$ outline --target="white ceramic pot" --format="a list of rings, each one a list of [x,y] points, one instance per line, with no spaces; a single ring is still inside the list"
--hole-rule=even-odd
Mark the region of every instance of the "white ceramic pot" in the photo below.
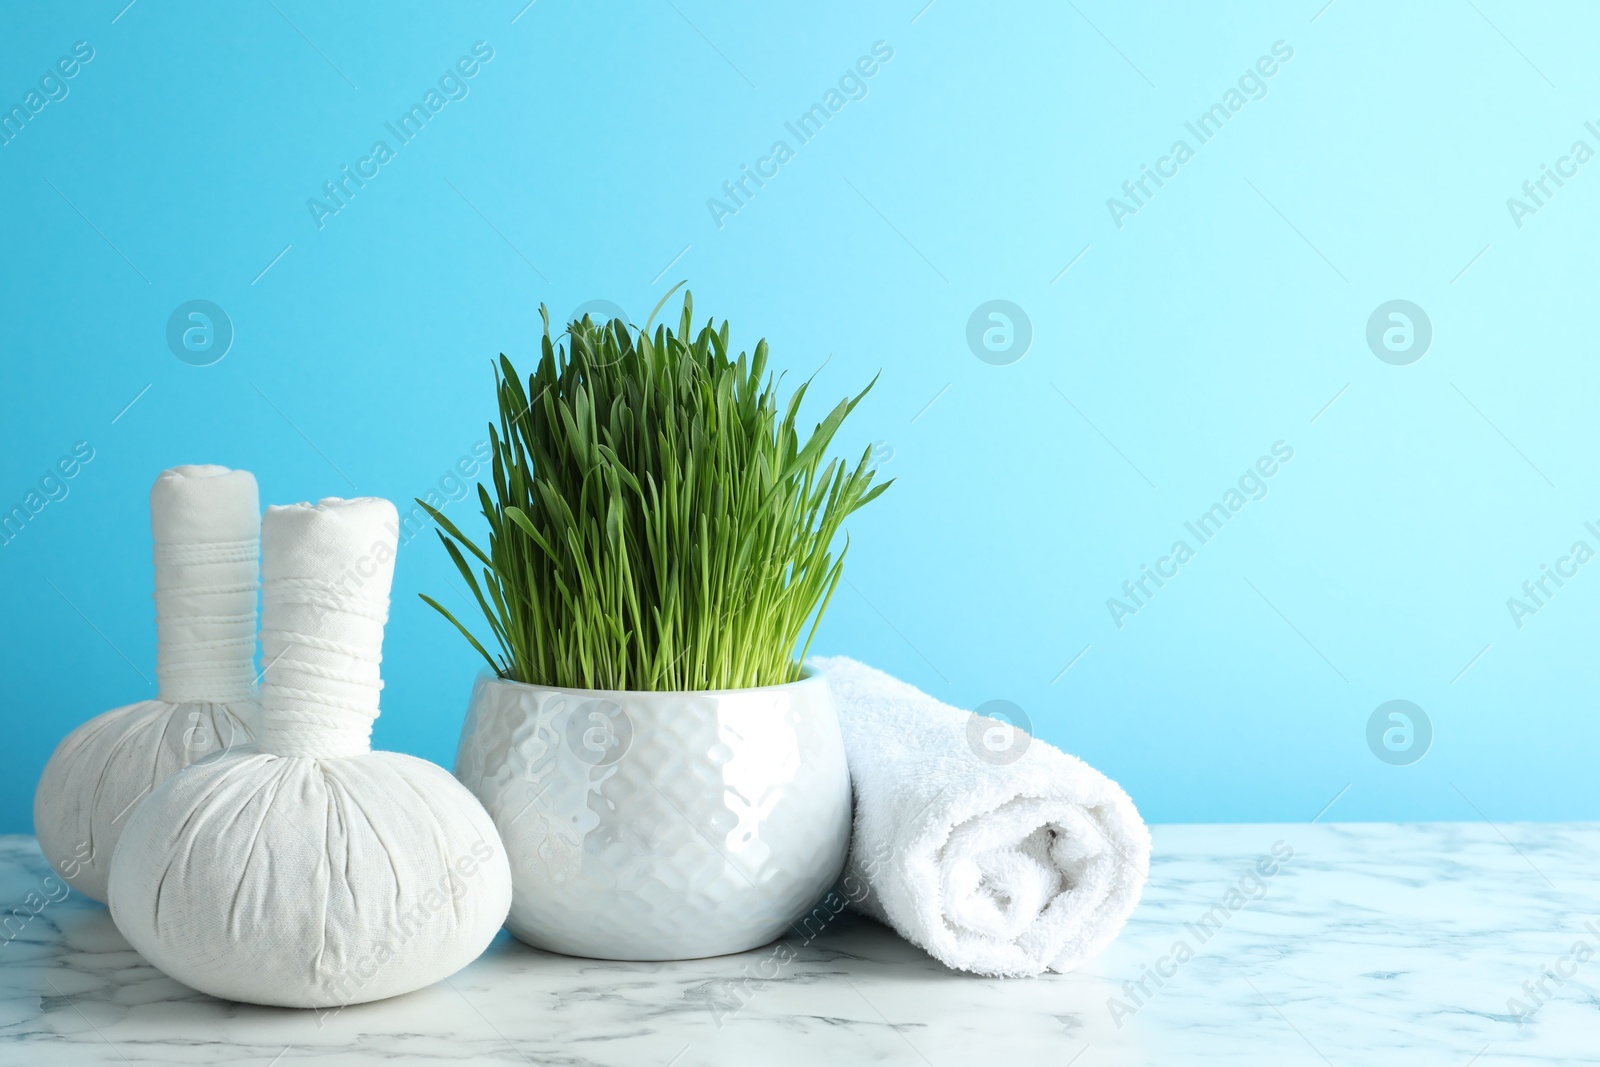
[[[529,945],[570,955],[627,960],[690,959],[747,950],[771,942],[824,895],[842,873],[851,831],[851,792],[841,734],[826,680],[809,672],[795,683],[745,690],[662,692],[578,690],[514,683],[485,672],[475,685],[458,752],[455,775],[483,802],[499,829],[513,871],[514,897],[506,926]]]

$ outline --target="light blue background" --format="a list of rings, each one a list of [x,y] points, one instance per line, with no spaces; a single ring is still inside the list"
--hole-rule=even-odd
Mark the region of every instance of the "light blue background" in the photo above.
[[[1,510],[9,509],[74,442],[90,441],[96,457],[0,554],[8,722],[0,831],[28,831],[33,783],[58,738],[93,713],[154,694],[148,486],[164,466],[214,461],[255,471],[267,503],[371,493],[402,501],[427,493],[486,435],[494,354],[531,361],[541,300],[559,317],[586,300],[612,299],[640,318],[680,278],[746,347],[764,334],[792,381],[820,370],[814,395],[836,400],[882,369],[882,380],[840,437],[852,451],[881,440],[895,488],[854,521],[847,574],[816,647],[865,659],[959,705],[1004,697],[1025,708],[1037,732],[1118,778],[1153,821],[1309,820],[1345,790],[1324,819],[1600,818],[1594,771],[1600,563],[1589,564],[1519,630],[1505,602],[1600,520],[1594,465],[1596,161],[1518,229],[1505,202],[1600,120],[1599,17],[1576,4],[1529,7],[1504,0],[1195,5],[900,3],[533,3],[323,5],[294,0],[108,3],[7,5],[0,17],[0,105],[9,110],[77,40],[96,56],[0,154]],[[427,590],[462,608],[430,533],[400,553],[376,743],[450,764],[476,656],[415,597]],[[1280,439],[1295,458],[1121,630],[1105,602]],[[1137,215],[1116,227],[1105,204],[1279,40],[1294,57]],[[479,40],[494,59],[321,230],[305,206]],[[169,313],[194,297],[225,307],[238,334],[226,359],[205,368],[180,362],[163,340]],[[1395,698],[1417,702],[1434,722],[1432,751],[1410,767],[1380,763],[1364,740],[1372,709]],[[1020,363],[993,367],[966,346],[968,314],[997,297],[1027,309],[1035,339]],[[1396,297],[1425,308],[1435,339],[1419,363],[1392,367],[1366,347],[1367,316]],[[784,130],[880,40],[895,54],[809,144]],[[796,156],[719,230],[705,202],[783,138]]]

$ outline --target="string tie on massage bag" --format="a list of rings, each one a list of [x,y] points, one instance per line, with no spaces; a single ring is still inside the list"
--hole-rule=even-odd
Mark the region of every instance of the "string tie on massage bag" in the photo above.
[[[381,646],[387,616],[396,536],[380,525],[367,545],[350,529],[371,517],[335,507],[330,499],[319,505],[270,509],[280,534],[269,543],[268,576],[263,589],[263,721],[259,749],[279,756],[342,757],[369,753],[372,724],[379,715]],[[328,562],[340,558],[344,564],[335,572]]]

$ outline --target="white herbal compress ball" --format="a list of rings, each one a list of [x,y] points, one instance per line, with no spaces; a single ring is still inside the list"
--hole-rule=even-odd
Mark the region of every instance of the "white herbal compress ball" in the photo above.
[[[34,824],[41,851],[70,886],[97,900],[105,900],[111,857],[137,803],[164,779],[203,756],[249,741],[257,712],[254,666],[260,515],[257,485],[251,473],[212,465],[189,465],[162,472],[151,491],[157,637],[158,697],[108,711],[76,728],[60,743],[43,771],[34,799]]]
[[[292,1007],[333,1007],[390,997],[435,983],[472,961],[487,947],[509,911],[512,878],[494,823],[473,795],[443,769],[418,758],[370,749],[370,727],[379,713],[380,663],[398,526],[395,508],[385,500],[366,498],[268,508],[262,527],[262,653],[261,722],[256,749],[225,753],[173,775],[137,808],[110,872],[110,914],[131,945],[165,973],[205,993],[233,1000]]]

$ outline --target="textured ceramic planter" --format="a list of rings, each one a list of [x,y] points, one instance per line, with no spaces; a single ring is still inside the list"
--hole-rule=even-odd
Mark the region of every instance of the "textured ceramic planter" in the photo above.
[[[458,752],[456,774],[494,817],[512,866],[514,896],[507,927],[532,946],[572,955],[627,960],[685,959],[743,951],[772,941],[820,899],[841,873],[850,837],[851,793],[841,734],[825,679],[810,673],[795,683],[747,690],[654,693],[563,689],[509,682],[485,673],[475,685]]]

